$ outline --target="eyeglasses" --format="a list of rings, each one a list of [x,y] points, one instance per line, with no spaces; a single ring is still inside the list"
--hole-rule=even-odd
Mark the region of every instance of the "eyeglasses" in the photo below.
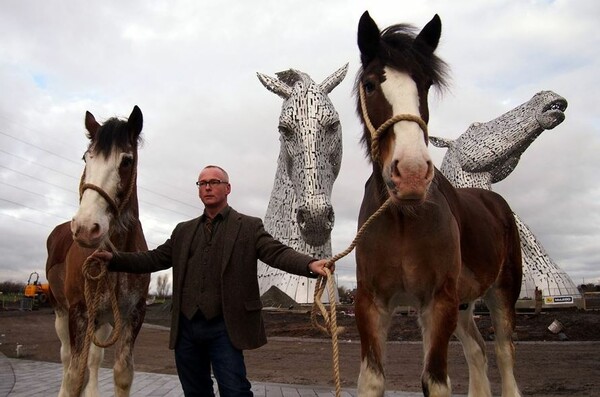
[[[220,184],[225,184],[229,183],[228,181],[224,181],[216,179],[212,179],[208,181],[197,181],[196,184],[198,187],[199,188],[204,187],[208,185],[212,188]]]

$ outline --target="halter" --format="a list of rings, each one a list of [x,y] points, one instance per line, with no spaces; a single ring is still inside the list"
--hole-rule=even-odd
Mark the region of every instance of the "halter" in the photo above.
[[[90,189],[95,191],[103,197],[108,204],[111,210],[117,218],[120,217],[121,213],[130,199],[132,194],[133,194],[134,184],[137,172],[137,156],[134,152],[133,171],[131,181],[127,190],[127,192],[124,198],[120,203],[120,205],[118,205],[116,200],[109,196],[109,194],[99,186],[89,183],[84,183],[85,177],[85,167],[81,179],[79,190],[80,197],[79,201],[81,202],[82,196],[85,190]]]
[[[362,114],[365,124],[371,135],[371,157],[374,162],[380,163],[379,154],[379,139],[382,133],[386,131],[390,127],[400,121],[411,121],[417,123],[423,132],[424,137],[426,144],[428,141],[428,128],[426,123],[420,116],[409,114],[400,114],[393,116],[381,125],[379,128],[375,129],[368,115],[368,112],[366,106],[365,93],[362,85],[359,81],[359,96]]]

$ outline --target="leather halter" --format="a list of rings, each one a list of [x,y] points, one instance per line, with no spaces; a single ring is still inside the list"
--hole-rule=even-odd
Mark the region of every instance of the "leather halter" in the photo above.
[[[129,186],[128,185],[127,193],[123,200],[118,205],[116,199],[114,199],[104,190],[100,187],[96,185],[89,183],[84,183],[85,177],[85,167],[81,179],[79,190],[80,197],[79,201],[81,202],[82,196],[85,190],[90,189],[95,191],[103,197],[108,204],[111,210],[117,218],[121,215],[121,213],[125,206],[129,201],[133,192],[134,184],[136,176],[137,168],[137,156],[134,152],[133,165],[132,164],[133,170]]]
[[[361,83],[359,81],[359,96],[362,114],[364,122],[371,135],[371,155],[372,161],[380,164],[379,153],[379,138],[388,128],[400,121],[411,121],[417,123],[423,132],[425,143],[428,144],[428,128],[426,122],[419,116],[411,114],[399,114],[393,116],[376,129],[375,128],[370,120],[366,106],[366,102],[364,89]]]

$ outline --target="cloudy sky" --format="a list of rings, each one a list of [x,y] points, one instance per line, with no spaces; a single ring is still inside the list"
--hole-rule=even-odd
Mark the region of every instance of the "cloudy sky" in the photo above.
[[[597,33],[600,3],[596,0],[565,1],[520,0],[458,1],[259,1],[37,1],[2,1],[0,5],[0,280],[25,281],[32,270],[45,275],[45,239],[55,225],[71,218],[77,207],[77,188],[83,165],[81,158],[87,144],[84,127],[85,110],[91,111],[100,122],[114,116],[127,117],[135,104],[143,111],[145,144],[140,152],[139,177],[140,212],[146,236],[151,249],[164,241],[178,222],[197,216],[202,209],[194,184],[199,170],[206,164],[220,164],[229,171],[233,188],[229,203],[239,211],[264,217],[272,187],[279,147],[277,125],[282,100],[262,87],[255,72],[271,75],[289,68],[300,69],[319,82],[348,62],[349,74],[330,96],[339,113],[343,129],[344,155],[332,199],[337,218],[332,237],[334,254],[343,251],[353,239],[364,182],[371,171],[359,143],[362,128],[354,111],[352,85],[360,63],[355,34],[360,16],[367,9],[381,28],[404,21],[421,27],[438,13],[444,25],[438,53],[451,67],[450,91],[430,97],[430,134],[455,139],[474,121],[486,122],[529,100],[538,91],[551,90],[569,100],[564,123],[542,134],[524,154],[518,167],[506,180],[494,186],[539,239],[552,258],[576,283],[600,281],[600,128],[599,105],[600,37]],[[354,258],[352,254],[337,264],[338,283],[354,288]],[[433,158],[439,167],[445,150],[432,148]]]

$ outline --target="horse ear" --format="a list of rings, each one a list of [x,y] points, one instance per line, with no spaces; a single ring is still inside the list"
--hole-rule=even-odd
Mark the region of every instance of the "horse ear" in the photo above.
[[[140,108],[136,105],[133,109],[128,119],[127,123],[132,139],[132,143],[136,141],[140,134],[142,130],[143,126],[143,116]]]
[[[418,35],[415,40],[413,46],[418,48],[425,52],[430,54],[434,52],[438,45],[441,34],[441,20],[437,13],[425,26]]]
[[[367,11],[365,11],[360,19],[358,27],[358,46],[361,53],[361,61],[364,68],[371,60],[373,60],[376,56],[379,48],[380,36],[380,31],[378,27]]]
[[[257,72],[257,76],[259,80],[263,85],[266,88],[270,91],[276,94],[285,100],[291,96],[292,90],[288,85],[283,83],[279,80]]]
[[[88,132],[87,134],[86,134],[89,139],[93,139],[96,133],[101,126],[100,125],[96,120],[94,116],[88,111],[86,111],[85,122],[85,127]]]
[[[324,93],[328,94],[345,78],[348,68],[348,62],[345,65],[336,71],[324,80],[319,86]]]

